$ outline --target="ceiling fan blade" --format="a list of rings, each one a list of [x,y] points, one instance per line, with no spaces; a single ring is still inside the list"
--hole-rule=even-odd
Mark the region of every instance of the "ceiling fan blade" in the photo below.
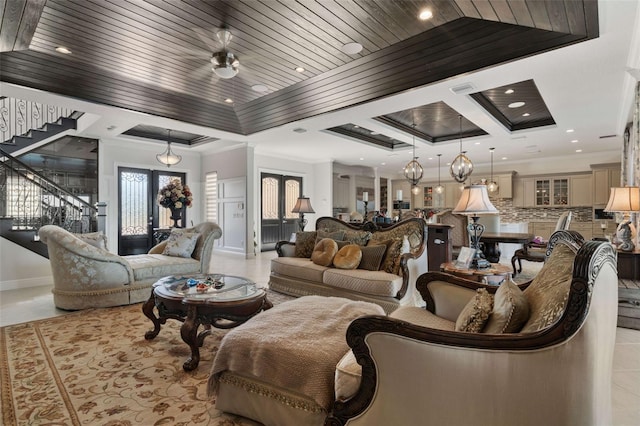
[[[207,30],[200,28],[192,28],[194,32],[203,43],[212,51],[216,51],[222,49],[224,46],[220,42],[215,39],[216,35],[215,34],[216,31]]]

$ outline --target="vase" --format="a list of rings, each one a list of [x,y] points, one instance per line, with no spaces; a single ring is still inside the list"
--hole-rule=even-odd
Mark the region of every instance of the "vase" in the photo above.
[[[171,212],[171,214],[170,219],[174,222],[172,227],[175,228],[180,228],[183,226],[179,226],[178,223],[179,219],[181,222],[182,218],[182,213],[183,209],[181,208],[170,208]]]

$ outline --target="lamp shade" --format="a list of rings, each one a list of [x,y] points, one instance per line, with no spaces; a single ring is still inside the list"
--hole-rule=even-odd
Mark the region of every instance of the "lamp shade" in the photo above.
[[[464,188],[460,198],[453,212],[454,213],[468,215],[491,214],[496,214],[499,212],[489,199],[486,185],[472,185]]]
[[[612,187],[610,190],[610,197],[608,203],[603,211],[610,212],[629,212],[640,211],[640,187]]]
[[[298,198],[296,203],[292,211],[292,213],[315,213],[310,203],[310,199],[307,197],[302,196]]]

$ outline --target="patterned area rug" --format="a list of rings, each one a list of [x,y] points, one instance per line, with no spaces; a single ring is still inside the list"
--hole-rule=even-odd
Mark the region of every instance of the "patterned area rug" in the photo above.
[[[200,351],[201,357],[199,366],[195,371],[185,372],[181,366],[191,352],[180,336],[180,322],[169,319],[155,339],[148,341],[144,339],[144,332],[153,328],[151,321],[142,314],[141,304],[103,309],[91,309],[49,319],[4,327],[0,329],[0,360],[1,418],[3,425],[38,425],[42,424],[71,425],[216,425],[224,426],[257,425],[252,421],[218,411],[214,407],[214,400],[206,396],[207,382],[213,359],[225,331],[216,329],[206,338]],[[269,291],[269,299],[276,304],[291,298]]]

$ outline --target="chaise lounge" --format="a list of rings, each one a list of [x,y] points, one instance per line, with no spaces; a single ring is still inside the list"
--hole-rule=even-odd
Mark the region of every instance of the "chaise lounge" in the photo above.
[[[60,227],[53,225],[47,225],[40,228],[39,233],[40,239],[47,245],[54,284],[53,292],[55,306],[61,309],[70,310],[126,305],[146,301],[152,286],[159,278],[170,275],[207,273],[209,269],[214,241],[222,236],[222,229],[215,223],[205,222],[190,228],[180,228],[171,232],[177,236],[173,240],[179,243],[187,239],[185,247],[192,249],[187,253],[180,253],[180,250],[165,250],[170,241],[164,241],[152,248],[147,254],[124,256],[113,254],[106,249],[106,240],[101,233],[83,234],[73,234]]]

